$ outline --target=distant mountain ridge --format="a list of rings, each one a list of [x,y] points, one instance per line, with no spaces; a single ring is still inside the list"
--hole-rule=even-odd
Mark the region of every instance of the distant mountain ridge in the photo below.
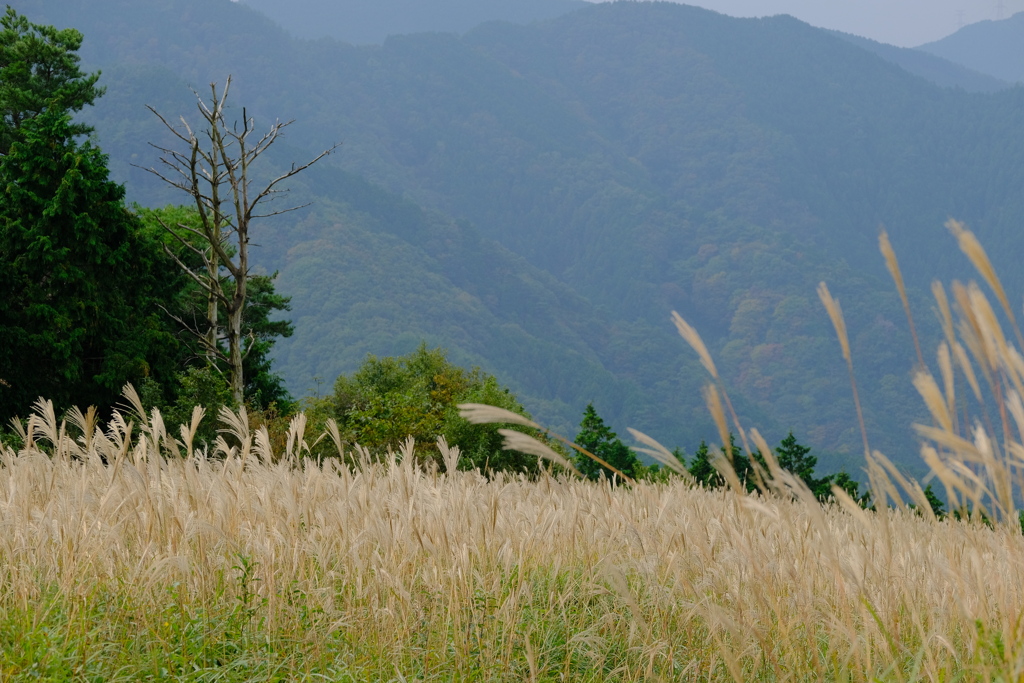
[[[589,5],[582,0],[238,0],[278,23],[296,37],[312,39],[328,37],[355,44],[381,44],[388,36],[435,31],[464,33],[485,22],[498,20],[523,24],[554,18]],[[1010,86],[1006,78],[992,76],[990,70],[964,66],[963,60],[933,53],[924,46],[918,49],[896,47],[858,36],[835,31],[833,33],[900,66],[909,72],[945,87],[960,87],[971,92],[994,92]]]
[[[273,19],[298,38],[314,38],[330,37],[354,44],[378,44],[391,35],[436,31],[462,33],[484,22],[498,20],[524,23],[553,18],[588,5],[582,0],[432,0],[428,2],[423,0],[240,0],[245,4]]]
[[[1010,83],[1024,83],[1024,11],[1005,19],[997,21],[986,20],[966,26],[946,38],[919,46],[918,50],[932,54]]]
[[[148,141],[160,133],[144,103],[173,114],[190,112],[188,88],[234,73],[237,100],[261,121],[294,118],[279,164],[342,140],[341,153],[296,183],[295,198],[316,201],[314,208],[259,235],[261,266],[280,271],[280,291],[293,296],[296,337],[281,344],[278,359],[292,389],[301,394],[355,366],[364,353],[404,353],[421,338],[449,347],[457,361],[477,363],[513,386],[541,422],[570,431],[589,400],[619,432],[632,425],[670,444],[688,447],[715,434],[700,396],[705,374],[667,320],[675,308],[702,331],[742,417],[776,441],[790,428],[818,449],[851,453],[856,470],[860,445],[844,367],[831,329],[813,291],[825,279],[844,303],[872,444],[909,466],[918,460],[909,422],[926,419],[909,381],[913,352],[900,304],[877,252],[877,227],[887,225],[900,258],[927,344],[935,340],[926,294],[931,279],[971,276],[942,225],[952,215],[976,228],[1011,293],[1024,287],[1016,266],[1024,204],[1024,92],[1012,88],[988,95],[935,86],[861,47],[789,17],[738,19],[673,3],[600,3],[538,24],[487,23],[462,36],[435,33],[392,37],[379,47],[294,39],[253,10],[224,0],[26,0],[22,9],[35,20],[81,28],[90,67],[103,67],[108,93],[88,115],[133,197],[150,204],[175,200],[129,163],[155,163]]]
[[[938,85],[946,87],[959,87],[970,92],[992,93],[1010,87],[1011,83],[983,72],[972,69],[956,62],[916,48],[902,48],[854,35],[833,31],[834,34],[884,58],[911,73],[922,77]]]

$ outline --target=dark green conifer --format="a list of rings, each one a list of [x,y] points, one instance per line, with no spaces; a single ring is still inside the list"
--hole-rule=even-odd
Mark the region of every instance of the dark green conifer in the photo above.
[[[723,482],[721,476],[710,462],[710,456],[708,447],[706,442],[702,440],[687,470],[697,483],[709,488],[720,486]]]
[[[96,86],[100,73],[84,74],[79,67],[80,58],[77,54],[83,40],[82,34],[74,29],[58,29],[52,26],[34,25],[9,6],[0,21],[0,155],[7,154],[25,123],[47,111],[71,113],[80,110],[103,94],[103,89]],[[90,127],[76,123],[68,123],[71,135],[81,135],[91,131]]]
[[[581,429],[574,441],[577,445],[600,458],[630,478],[636,477],[640,464],[636,456],[603,421],[591,404],[587,405],[581,425]],[[592,480],[597,480],[603,472],[609,480],[615,473],[582,453],[577,453],[574,457],[576,466],[580,473]]]
[[[53,107],[23,122],[8,154],[0,158],[0,184],[5,198],[0,207],[0,283],[5,294],[0,300],[0,412],[0,419],[27,412],[33,400],[42,395],[65,407],[72,403],[108,406],[116,400],[124,383],[149,376],[157,347],[175,343],[158,319],[154,301],[164,296],[160,267],[171,267],[160,254],[157,244],[143,235],[138,219],[123,206],[124,188],[109,180],[105,154],[88,142],[76,142],[77,131],[68,113]]]

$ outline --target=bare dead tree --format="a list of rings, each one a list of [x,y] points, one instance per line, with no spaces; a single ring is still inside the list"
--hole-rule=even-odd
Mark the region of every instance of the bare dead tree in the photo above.
[[[206,322],[202,326],[177,320],[196,338],[210,365],[226,364],[233,398],[242,402],[245,382],[242,364],[249,349],[243,349],[243,315],[246,305],[251,225],[253,221],[294,211],[307,205],[272,208],[268,205],[288,191],[279,185],[333,152],[338,145],[327,149],[305,164],[295,166],[256,189],[251,176],[251,167],[274,143],[292,121],[276,122],[260,137],[256,138],[254,122],[243,107],[241,123],[228,123],[225,112],[232,79],[229,75],[220,93],[215,82],[210,84],[211,96],[208,102],[195,92],[202,127],[198,131],[181,116],[179,128],[152,107],[148,107],[182,145],[178,150],[149,143],[161,153],[159,168],[146,169],[170,185],[187,193],[195,204],[199,217],[199,226],[161,224],[184,248],[196,256],[202,267],[191,267],[170,248],[164,249],[207,296]]]

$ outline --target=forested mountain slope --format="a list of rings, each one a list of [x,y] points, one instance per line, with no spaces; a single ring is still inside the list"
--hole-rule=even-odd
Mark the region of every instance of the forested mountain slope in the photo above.
[[[738,19],[671,3],[598,4],[534,26],[489,23],[464,35],[426,34],[389,38],[381,47],[298,41],[245,7],[224,0],[129,3],[124,0],[29,0],[19,9],[40,21],[76,26],[86,33],[85,56],[104,69],[109,93],[92,114],[104,149],[112,153],[132,196],[151,204],[170,197],[130,163],[156,163],[145,142],[161,134],[142,104],[188,113],[187,88],[235,74],[237,101],[261,118],[295,118],[288,161],[343,140],[341,153],[296,185],[296,197],[317,199],[316,207],[260,237],[265,267],[281,269],[280,290],[294,297],[295,338],[280,344],[280,367],[297,393],[352,367],[363,352],[403,352],[419,338],[452,347],[454,359],[476,361],[514,386],[540,420],[567,428],[591,399],[617,429],[634,425],[675,446],[714,436],[700,399],[701,369],[667,321],[673,308],[697,325],[713,349],[741,415],[778,441],[790,427],[817,448],[858,453],[855,415],[837,343],[814,291],[824,279],[844,301],[873,444],[908,464],[917,460],[908,424],[923,415],[908,378],[914,355],[898,300],[876,249],[879,224],[889,228],[926,332],[932,321],[924,293],[931,278],[970,274],[942,225],[949,215],[966,220],[986,242],[1011,292],[1020,292],[1024,279],[1014,268],[1024,207],[1024,93],[1018,88],[985,96],[934,86],[855,44],[787,17]]]
[[[978,22],[964,27],[955,33],[938,41],[919,46],[918,50],[938,56],[1011,83],[1024,83],[1024,11],[1003,20]]]

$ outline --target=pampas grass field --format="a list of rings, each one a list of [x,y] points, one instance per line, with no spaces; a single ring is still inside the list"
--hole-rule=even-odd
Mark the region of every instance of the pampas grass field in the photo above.
[[[1011,307],[993,308],[979,285],[953,285],[952,303],[935,287],[946,336],[936,354],[937,380],[922,360],[914,378],[934,421],[920,427],[924,456],[960,518],[936,519],[922,500],[921,488],[866,445],[866,463],[877,510],[865,510],[837,490],[835,502],[820,506],[798,479],[779,470],[756,431],[732,422],[744,441],[767,456],[756,494],[744,493],[723,454],[715,462],[731,485],[714,491],[692,486],[682,475],[666,483],[609,484],[546,471],[537,479],[456,471],[458,452],[439,442],[446,471],[418,466],[410,444],[382,458],[346,448],[330,429],[340,457],[311,459],[304,416],[294,418],[284,452],[273,453],[265,429],[250,433],[245,414],[221,413],[225,434],[208,453],[191,445],[196,423],[171,436],[157,411],[146,413],[129,390],[129,409],[100,426],[92,413],[73,411],[61,420],[43,400],[22,430],[20,446],[0,450],[0,679],[71,681],[167,680],[494,681],[1015,681],[1024,679],[1024,542],[1016,512],[1024,454],[1024,361],[1017,333],[1003,334],[996,309],[1015,327]],[[689,337],[712,374],[706,397],[722,429],[731,408],[706,349],[692,329]],[[984,254],[960,225],[957,237],[987,283]],[[844,326],[837,323],[843,355],[853,371]],[[843,319],[840,307],[822,291],[834,323]]]

